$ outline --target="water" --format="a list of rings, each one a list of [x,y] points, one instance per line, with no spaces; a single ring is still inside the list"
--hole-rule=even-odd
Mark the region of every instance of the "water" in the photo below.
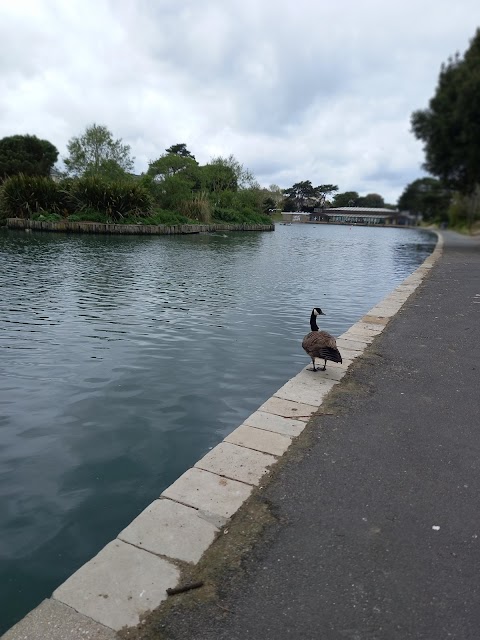
[[[274,233],[244,233],[169,237],[73,236],[2,231],[0,239],[0,633],[23,616],[109,541],[167,486],[238,425],[285,382],[309,362],[299,343],[308,330],[311,307],[320,305],[326,314],[320,327],[339,335],[413,271],[431,251],[436,238],[424,231],[365,227],[292,225],[278,226]]]

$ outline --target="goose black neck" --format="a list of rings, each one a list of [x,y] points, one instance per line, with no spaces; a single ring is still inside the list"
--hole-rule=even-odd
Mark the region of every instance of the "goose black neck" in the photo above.
[[[312,312],[310,320],[311,331],[318,331],[318,327],[316,321],[316,317],[313,311]]]

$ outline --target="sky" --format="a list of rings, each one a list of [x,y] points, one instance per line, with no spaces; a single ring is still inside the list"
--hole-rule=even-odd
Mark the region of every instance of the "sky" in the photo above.
[[[436,87],[441,64],[457,51],[463,54],[480,23],[479,0],[403,0],[399,2],[375,0],[0,0],[0,137],[28,133],[51,141],[65,158],[67,141],[93,123],[106,125],[115,137],[130,145],[137,174],[142,172],[172,144],[184,142],[202,165],[215,156],[233,156],[253,172],[262,186],[276,184],[285,189],[303,179],[315,184],[338,184],[339,190],[381,194],[387,203],[395,203],[407,184],[424,175],[422,145],[410,131],[411,112],[427,107]]]

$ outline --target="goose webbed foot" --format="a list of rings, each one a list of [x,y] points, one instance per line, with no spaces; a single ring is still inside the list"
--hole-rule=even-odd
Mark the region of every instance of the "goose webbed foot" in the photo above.
[[[308,368],[305,370],[315,372],[319,371],[319,369],[317,368]]]

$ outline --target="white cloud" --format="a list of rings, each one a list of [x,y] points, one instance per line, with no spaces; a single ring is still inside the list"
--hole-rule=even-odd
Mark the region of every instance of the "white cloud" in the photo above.
[[[314,183],[334,182],[343,190],[381,193],[388,201],[395,201],[407,183],[421,175],[422,149],[410,132],[411,111],[426,107],[434,91],[440,66],[450,55],[466,49],[480,20],[478,0],[458,0],[454,7],[448,0],[406,0],[402,3],[386,3],[379,0],[323,2],[279,0],[186,0],[182,1],[114,0],[0,0],[0,136],[29,132],[52,141],[64,155],[68,139],[94,121],[105,125],[131,145],[138,172],[146,169],[148,163],[174,142],[186,142],[199,161],[205,162],[213,155],[233,155],[254,171],[262,184],[275,182],[285,187],[297,180],[310,179]]]

